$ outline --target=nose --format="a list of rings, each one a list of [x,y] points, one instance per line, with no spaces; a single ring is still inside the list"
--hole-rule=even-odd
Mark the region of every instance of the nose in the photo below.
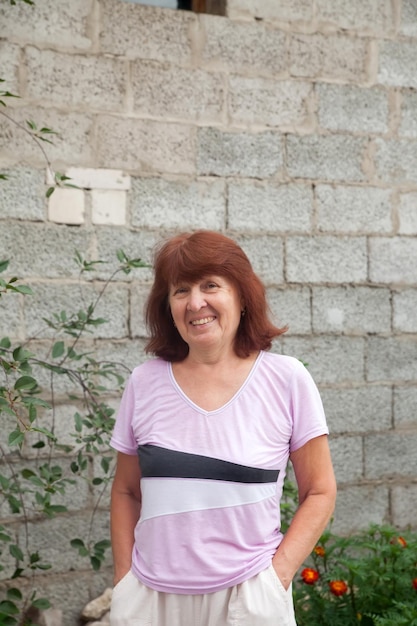
[[[201,291],[198,286],[192,286],[190,290],[189,295],[187,306],[187,310],[193,312],[197,312],[207,304],[204,295]]]

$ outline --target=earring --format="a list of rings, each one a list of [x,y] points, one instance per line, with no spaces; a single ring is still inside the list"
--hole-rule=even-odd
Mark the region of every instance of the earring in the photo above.
[[[246,308],[245,308],[241,310],[241,317],[244,317],[246,313]]]

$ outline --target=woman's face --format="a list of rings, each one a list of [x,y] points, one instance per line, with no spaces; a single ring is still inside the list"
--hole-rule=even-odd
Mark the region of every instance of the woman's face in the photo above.
[[[221,276],[209,275],[193,283],[181,282],[175,285],[171,285],[169,293],[169,303],[173,320],[183,340],[189,345],[190,354],[194,351],[221,353],[233,350],[234,341],[241,317],[242,303],[237,289],[232,282]]]

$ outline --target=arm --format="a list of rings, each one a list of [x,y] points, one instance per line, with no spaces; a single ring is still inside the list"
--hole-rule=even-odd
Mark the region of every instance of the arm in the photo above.
[[[290,583],[298,569],[314,547],[321,535],[333,512],[336,498],[336,484],[329,449],[327,436],[323,435],[312,439],[299,449],[292,453],[290,457],[294,468],[299,494],[299,506],[289,527],[273,558],[273,565],[277,574],[286,589]]]
[[[134,529],[139,518],[141,505],[140,482],[140,470],[137,456],[124,454],[119,452],[117,458],[117,465],[111,493],[111,534],[114,568],[114,585],[129,571],[131,565],[132,552],[134,541]]]

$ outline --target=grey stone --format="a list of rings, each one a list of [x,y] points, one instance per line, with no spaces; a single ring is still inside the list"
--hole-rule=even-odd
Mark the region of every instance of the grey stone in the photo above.
[[[323,282],[336,283],[363,282],[367,276],[367,262],[366,241],[364,237],[332,237],[328,236],[310,237],[292,236],[287,238],[286,255],[286,274],[288,282],[314,283]]]
[[[232,18],[242,18],[253,17],[270,21],[278,20],[281,21],[295,21],[302,20],[309,21],[313,16],[313,11],[311,3],[307,0],[293,0],[289,2],[281,0],[228,0],[227,5],[227,15]]]
[[[384,90],[361,87],[340,85],[318,84],[316,90],[318,101],[318,118],[320,127],[330,130],[339,131],[347,131],[353,133],[384,133],[388,132],[389,118],[388,91]]]
[[[403,0],[401,10],[401,19],[400,32],[404,35],[412,37],[417,37],[417,6],[414,0]]]
[[[390,432],[365,436],[365,477],[368,479],[392,479],[398,477],[415,477],[417,470],[417,457],[416,453],[417,437],[416,433],[411,433],[403,434],[392,431]]]
[[[184,69],[174,65],[142,60],[132,64],[131,75],[134,111],[144,115],[148,115],[186,121],[194,120],[201,123],[219,122],[223,121],[225,110],[225,82],[221,74],[197,69]]]
[[[299,232],[310,232],[312,227],[313,207],[313,195],[311,187],[307,185],[285,184],[272,184],[243,182],[230,182],[228,188],[228,224],[231,229],[239,230],[276,233]]]
[[[417,281],[417,274],[416,265],[413,260],[417,260],[417,241],[415,238],[401,237],[391,238],[385,237],[375,238],[370,238],[369,253],[369,277],[372,282],[381,283],[395,283],[401,285],[415,285]]]
[[[409,289],[393,293],[393,326],[395,331],[413,333],[417,333],[417,289]]]
[[[289,335],[284,335],[282,341],[283,353],[298,358],[308,365],[309,370],[318,385],[334,383],[340,384],[344,383],[355,384],[365,381],[365,342],[364,338],[326,336],[312,337],[293,337]]]
[[[381,35],[394,34],[395,21],[395,15],[391,3],[387,0],[382,0],[376,3],[371,0],[353,0],[347,3],[342,0],[318,0],[317,5],[318,20],[327,26],[331,26],[335,29],[349,30],[374,35]]]
[[[321,182],[332,181],[343,181],[358,182],[363,181],[365,177],[362,168],[362,163],[367,145],[364,139],[356,137],[340,135],[318,136],[308,136],[300,137],[290,134],[287,138],[287,166],[288,172],[291,177],[317,180]]]
[[[392,86],[417,88],[417,78],[415,70],[415,61],[417,57],[417,43],[413,41],[391,41],[387,40],[380,43],[378,81],[383,84]]]
[[[417,381],[417,340],[415,336],[402,335],[390,337],[371,337],[368,339],[367,360],[367,377],[369,381],[385,381],[400,382]]]
[[[394,421],[396,429],[406,428],[414,428],[417,424],[417,386],[407,386],[403,387],[399,386],[394,388]]]
[[[7,180],[1,181],[0,188],[0,218],[11,218],[32,221],[45,221],[46,215],[46,201],[45,196],[46,190],[44,170],[17,167],[11,170],[7,170],[3,172],[7,177]]]
[[[274,235],[261,235],[237,234],[233,237],[242,248],[247,255],[255,272],[265,285],[278,284],[284,283],[283,268],[284,258],[283,243],[282,239]]]
[[[391,428],[392,396],[391,386],[377,386],[369,385],[350,388],[330,387],[321,388],[320,391],[331,434],[353,434],[384,430]]]
[[[204,175],[227,176],[240,176],[266,178],[278,173],[283,164],[283,141],[280,135],[271,131],[250,134],[246,132],[232,132],[224,131],[214,128],[202,128],[198,130],[197,167],[197,173]]]
[[[417,142],[402,140],[391,140],[375,139],[376,150],[375,161],[377,177],[386,183],[398,183],[415,182],[415,174],[417,166]]]
[[[336,479],[338,485],[345,483],[353,483],[363,479],[363,461],[362,440],[362,436],[350,436],[346,435],[342,437],[331,438],[329,443]]]
[[[392,498],[391,496],[393,515],[393,522],[397,527],[404,528],[413,528],[417,514],[417,485],[413,484],[407,485],[400,485],[392,487]]]
[[[400,204],[398,209],[399,221],[399,226],[398,233],[404,235],[417,235],[417,192],[411,193],[401,194],[400,199]]]
[[[391,201],[391,190],[359,186],[343,186],[317,185],[316,189],[317,203],[317,227],[322,232],[362,234],[366,233],[391,233],[393,229]]]
[[[404,91],[402,92],[401,111],[401,120],[399,130],[399,134],[401,137],[417,139],[417,118],[416,114],[417,106],[417,94],[413,91]]]
[[[310,290],[306,287],[287,287],[283,289],[273,288],[272,287],[267,290],[267,296],[273,315],[274,321],[278,327],[288,326],[288,336],[303,334],[305,335],[311,333],[311,306],[310,301],[311,297]]]
[[[368,528],[370,524],[382,524],[390,522],[389,494],[389,490],[387,486],[381,485],[369,485],[347,486],[342,485],[338,490],[338,494],[332,529],[334,532],[346,535],[357,530],[362,530]],[[346,474],[349,470],[349,464],[346,468]]]
[[[214,230],[223,230],[225,222],[225,185],[223,181],[216,180],[208,181],[177,181],[166,180],[161,178],[132,178],[131,202],[132,226],[140,228],[164,228],[184,230],[204,228]]]
[[[373,288],[358,286],[346,286],[342,287],[313,287],[313,328],[316,333],[327,333],[331,332],[347,334],[360,335],[369,333],[390,332],[391,328],[391,294],[389,290],[384,288]]]

